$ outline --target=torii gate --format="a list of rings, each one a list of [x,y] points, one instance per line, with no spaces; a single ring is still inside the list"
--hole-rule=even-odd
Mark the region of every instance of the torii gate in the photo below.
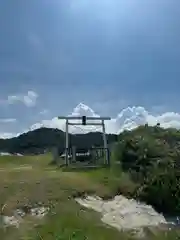
[[[105,125],[104,121],[107,120],[111,120],[111,118],[109,117],[91,117],[81,116],[83,117],[71,116],[69,117],[59,116],[58,119],[65,120],[66,120],[66,132],[65,149],[65,153],[66,165],[68,165],[68,161],[69,139],[69,125],[83,125],[83,126],[87,125],[102,126],[103,135],[104,151],[106,154],[105,153],[105,158],[106,164],[109,164],[109,155],[107,149],[108,149],[107,144],[106,133],[105,129]],[[69,120],[81,120],[81,123],[77,123],[69,122]],[[92,122],[95,120],[100,120],[100,122],[99,123],[95,122]],[[85,121],[90,120],[92,121],[88,123]]]

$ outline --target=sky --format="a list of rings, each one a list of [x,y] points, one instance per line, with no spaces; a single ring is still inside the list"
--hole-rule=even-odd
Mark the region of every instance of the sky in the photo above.
[[[180,18],[180,0],[48,0],[0,0],[0,86],[0,136],[13,133],[19,133],[35,124],[46,120],[50,121],[57,116],[70,114],[79,103],[83,103],[91,108],[101,116],[110,116],[114,118],[125,109],[140,106],[152,116],[159,116],[172,113],[177,116],[180,111],[180,97],[179,93],[180,83],[180,30],[179,26]]]

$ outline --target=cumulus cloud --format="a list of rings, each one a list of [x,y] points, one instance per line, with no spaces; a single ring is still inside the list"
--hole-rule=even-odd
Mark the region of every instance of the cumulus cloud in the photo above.
[[[166,128],[171,127],[175,128],[180,129],[180,114],[173,112],[167,112],[160,115],[153,115],[148,112],[144,107],[138,106],[129,107],[124,109],[114,118],[109,121],[105,121],[106,129],[107,133],[119,133],[125,130],[131,130],[139,126],[147,123],[151,126],[153,126],[160,122],[162,127]],[[56,116],[52,119],[48,120],[44,120],[31,126],[31,130],[33,130],[42,127],[56,128],[60,129],[64,131],[65,129],[65,120],[59,120]],[[73,111],[69,116],[81,116],[85,115],[91,117],[99,117],[99,115],[95,113],[92,109],[84,104],[80,103],[77,107],[75,107]],[[101,127],[91,125],[93,126],[69,126],[69,132],[74,133],[85,133],[91,131],[102,131]],[[80,120],[71,120],[70,122],[80,123]],[[95,123],[100,121],[96,120]]]
[[[27,94],[20,94],[8,96],[7,103],[10,104],[14,104],[18,102],[20,102],[24,104],[28,107],[32,107],[36,105],[36,103],[38,96],[36,92],[32,91],[28,91]]]
[[[113,118],[109,121],[105,121],[106,129],[106,133],[113,133],[117,134],[125,130],[131,130],[139,126],[147,123],[151,126],[155,125],[159,122],[164,129],[170,127],[180,129],[180,113],[170,112],[166,112],[160,115],[153,115],[148,112],[144,107],[138,106],[134,106],[123,109],[115,118]],[[43,127],[52,128],[56,128],[65,131],[65,120],[59,119],[57,117],[53,117],[55,118],[43,120],[40,122],[33,124],[29,129],[23,132],[27,132],[30,130],[34,130]],[[74,108],[72,112],[69,116],[77,116],[77,117],[85,115],[91,117],[98,117],[100,116],[96,113],[89,107],[84,104],[80,103],[79,105]],[[99,126],[95,126],[69,126],[69,132],[74,134],[80,133],[84,133],[96,131],[102,131],[102,128]],[[4,133],[0,133],[0,137],[7,138],[20,135],[18,134]],[[81,120],[69,120],[72,122],[79,123]],[[99,122],[99,120],[95,120],[97,121],[92,122]],[[88,120],[89,122],[93,121]]]

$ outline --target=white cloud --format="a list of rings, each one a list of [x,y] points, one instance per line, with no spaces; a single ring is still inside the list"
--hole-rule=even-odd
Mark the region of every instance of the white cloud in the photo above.
[[[113,118],[109,121],[105,121],[106,129],[107,133],[119,133],[126,129],[130,130],[140,125],[143,125],[147,123],[152,126],[160,123],[163,128],[171,127],[180,129],[180,114],[173,112],[167,112],[160,115],[151,115],[145,108],[138,106],[139,107],[132,106],[134,107],[129,107],[124,109],[118,114],[116,118]],[[40,127],[58,128],[64,131],[65,129],[65,120],[60,120],[56,117],[49,120],[43,120],[39,123],[32,125],[31,128],[33,130]],[[85,105],[81,103],[74,109],[70,116],[81,116],[85,115],[87,116],[98,117],[99,115],[95,113],[92,109]],[[69,126],[70,133],[80,133],[92,131],[101,131],[101,127],[97,126]],[[74,120],[72,121],[78,123],[78,120]]]
[[[28,91],[27,94],[20,94],[8,96],[7,103],[10,104],[14,104],[18,102],[20,102],[24,104],[28,107],[32,107],[36,105],[36,102],[38,97],[37,93],[36,93],[33,91]]]
[[[170,112],[166,112],[160,115],[153,115],[148,112],[144,107],[136,106],[132,106],[134,107],[129,107],[124,109],[114,118],[109,121],[105,121],[106,129],[106,133],[119,133],[125,130],[131,130],[139,125],[143,125],[147,123],[152,126],[160,123],[162,127],[166,128],[171,127],[175,128],[180,129],[180,113]],[[42,120],[41,122],[33,124],[29,129],[24,132],[26,132],[30,130],[34,130],[41,127],[56,128],[60,129],[64,131],[65,129],[65,120],[59,120],[56,116],[52,119]],[[94,117],[98,117],[99,115],[95,113],[92,109],[82,103],[77,106],[69,116],[82,116],[84,115]],[[85,133],[91,131],[102,131],[101,127],[97,126],[69,126],[69,132],[74,133]],[[19,135],[20,134],[2,133],[1,132],[0,137],[6,138]],[[77,123],[81,120],[70,120]]]
[[[0,139],[7,139],[15,137],[19,135],[20,134],[6,132],[0,132]]]
[[[17,121],[15,118],[9,118],[5,119],[0,119],[0,123],[13,123]]]
[[[49,111],[46,109],[42,110],[39,114],[42,115],[46,115]]]

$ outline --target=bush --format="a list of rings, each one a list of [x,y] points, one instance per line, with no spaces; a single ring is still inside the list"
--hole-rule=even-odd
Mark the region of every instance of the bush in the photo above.
[[[157,210],[172,214],[176,214],[180,213],[180,131],[173,129],[163,129],[158,126],[152,127],[142,126],[132,131],[120,134],[118,143],[114,153],[116,159],[121,162],[120,167],[132,177],[130,178],[141,186],[135,190],[134,196],[153,205]]]

